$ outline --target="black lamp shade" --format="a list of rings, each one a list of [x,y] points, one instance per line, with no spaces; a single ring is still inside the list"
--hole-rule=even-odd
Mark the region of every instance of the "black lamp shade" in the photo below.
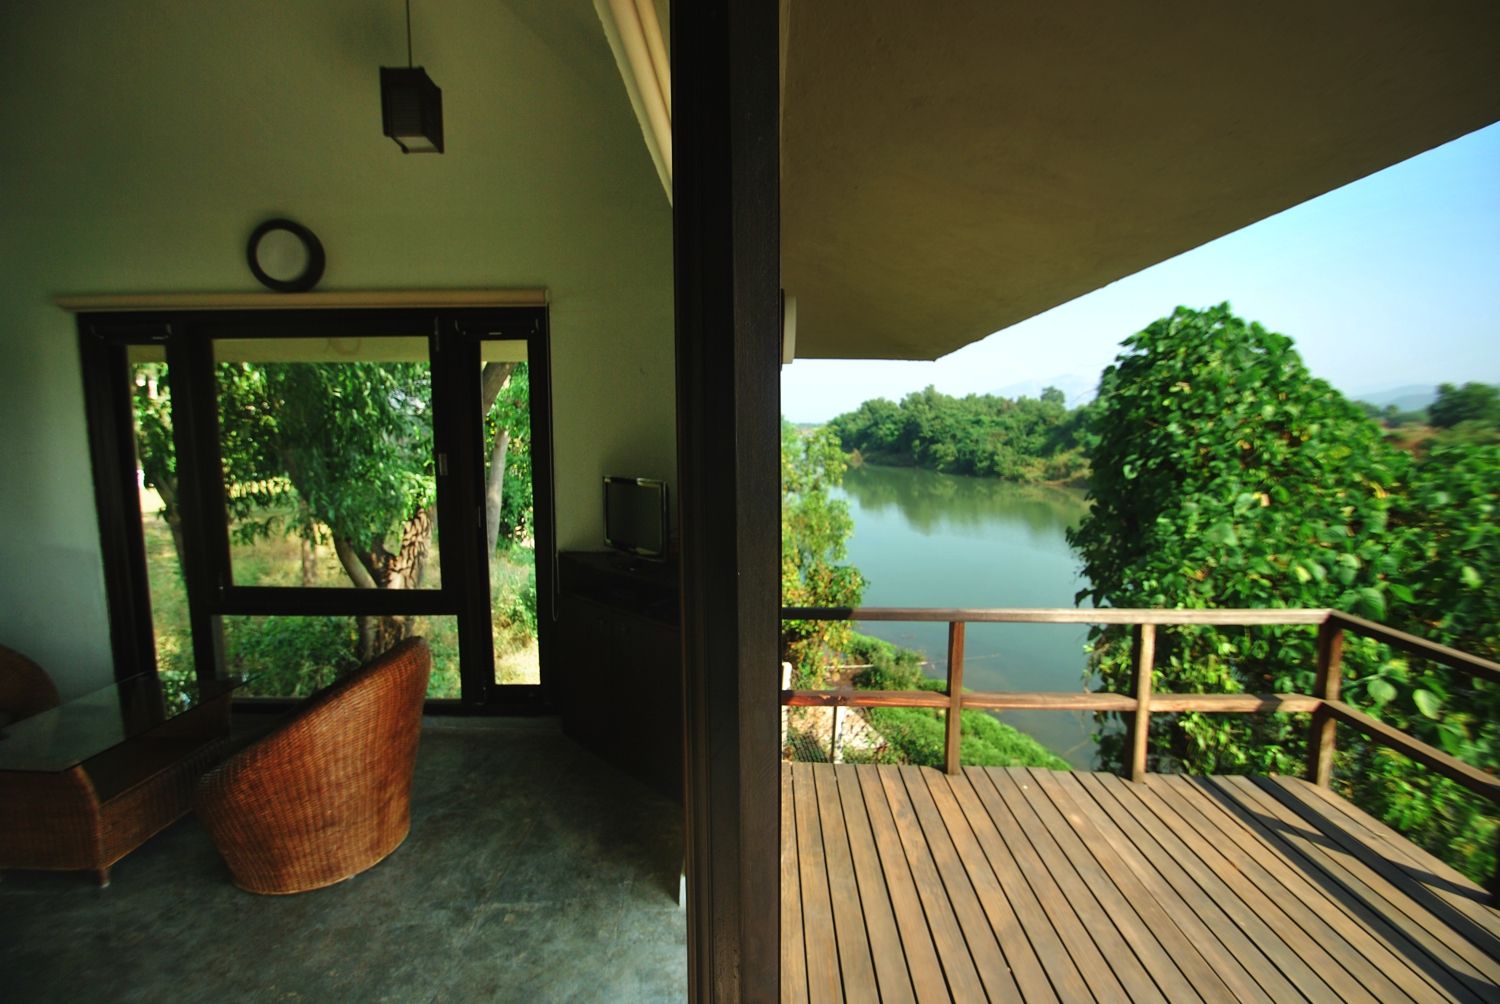
[[[404,153],[443,153],[443,137],[441,90],[427,75],[422,67],[406,68],[381,67],[380,72],[384,134],[395,140]]]

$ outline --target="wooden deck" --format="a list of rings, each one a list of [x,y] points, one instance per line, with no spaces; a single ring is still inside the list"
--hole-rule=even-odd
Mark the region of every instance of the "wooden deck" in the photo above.
[[[1500,916],[1479,888],[1347,802],[1299,779],[1152,776],[1142,785],[1104,774],[970,768],[953,778],[930,768],[795,764],[782,767],[782,996],[784,1001],[1208,1001],[1500,1001]]]

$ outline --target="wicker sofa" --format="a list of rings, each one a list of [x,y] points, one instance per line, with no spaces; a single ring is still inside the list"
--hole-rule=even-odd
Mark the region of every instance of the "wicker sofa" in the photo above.
[[[228,696],[198,715],[166,725],[59,773],[0,770],[0,869],[26,869],[93,872],[101,886],[108,885],[111,866],[190,810],[194,781],[225,749],[218,737],[227,733]],[[19,721],[59,706],[58,692],[45,672],[27,657],[0,645],[0,721]]]
[[[431,658],[426,641],[416,638],[404,641],[305,702],[281,726],[202,776],[195,796],[198,815],[227,864],[236,886],[263,895],[294,893],[332,885],[370,868],[399,847],[409,831],[411,785]]]

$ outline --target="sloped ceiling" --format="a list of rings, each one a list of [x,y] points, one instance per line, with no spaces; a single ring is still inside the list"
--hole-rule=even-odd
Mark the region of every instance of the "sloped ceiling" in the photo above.
[[[785,5],[782,208],[783,285],[798,302],[797,356],[932,359],[1107,283],[1500,119],[1500,4],[1487,1],[1331,0],[1238,4],[1185,1],[1004,3],[991,0],[791,0]]]

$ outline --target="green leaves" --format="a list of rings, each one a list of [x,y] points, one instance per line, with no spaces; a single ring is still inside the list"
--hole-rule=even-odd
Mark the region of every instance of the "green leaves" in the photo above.
[[[839,564],[846,557],[846,542],[854,527],[845,502],[828,498],[827,489],[841,481],[845,466],[844,456],[831,432],[824,428],[805,435],[783,420],[781,450],[781,601],[783,606],[858,606],[862,595],[864,580],[855,567]],[[820,686],[830,654],[844,650],[853,630],[847,622],[819,621],[783,621],[782,628],[783,657],[798,669],[798,686]]]
[[[1475,425],[1500,394],[1445,388],[1455,424],[1418,459],[1394,448],[1364,411],[1308,372],[1289,340],[1241,319],[1223,305],[1199,311],[1181,308],[1126,339],[1115,364],[1105,372],[1092,420],[1092,509],[1071,537],[1092,586],[1079,599],[1112,606],[1340,608],[1493,659],[1500,650],[1500,485],[1500,434]],[[1496,768],[1500,715],[1498,689],[1446,669],[1418,666],[1372,642],[1349,639],[1344,656],[1347,698],[1415,736],[1481,767]],[[1340,740],[1340,771],[1347,795],[1472,875],[1485,876],[1494,859],[1495,827],[1486,807],[1407,760],[1353,737]],[[1157,661],[1164,691],[1310,690],[1315,662],[1312,633],[1303,629],[1171,629],[1158,632]],[[1197,771],[1301,772],[1305,765],[1305,726],[1289,716],[1153,716],[1151,754],[1155,765]],[[1107,690],[1128,689],[1133,665],[1131,639],[1116,629],[1097,634],[1091,659]],[[1122,747],[1114,732],[1100,738],[1104,766],[1116,767]]]
[[[1232,524],[1227,521],[1220,521],[1212,526],[1204,535],[1204,539],[1209,543],[1227,547],[1236,547],[1240,542]]]
[[[1427,718],[1436,720],[1441,717],[1442,700],[1432,691],[1425,689],[1416,689],[1412,695],[1414,704],[1420,713]]]
[[[1377,705],[1384,705],[1395,699],[1398,691],[1394,685],[1382,677],[1377,677],[1370,678],[1366,687],[1366,692],[1370,700]]]

